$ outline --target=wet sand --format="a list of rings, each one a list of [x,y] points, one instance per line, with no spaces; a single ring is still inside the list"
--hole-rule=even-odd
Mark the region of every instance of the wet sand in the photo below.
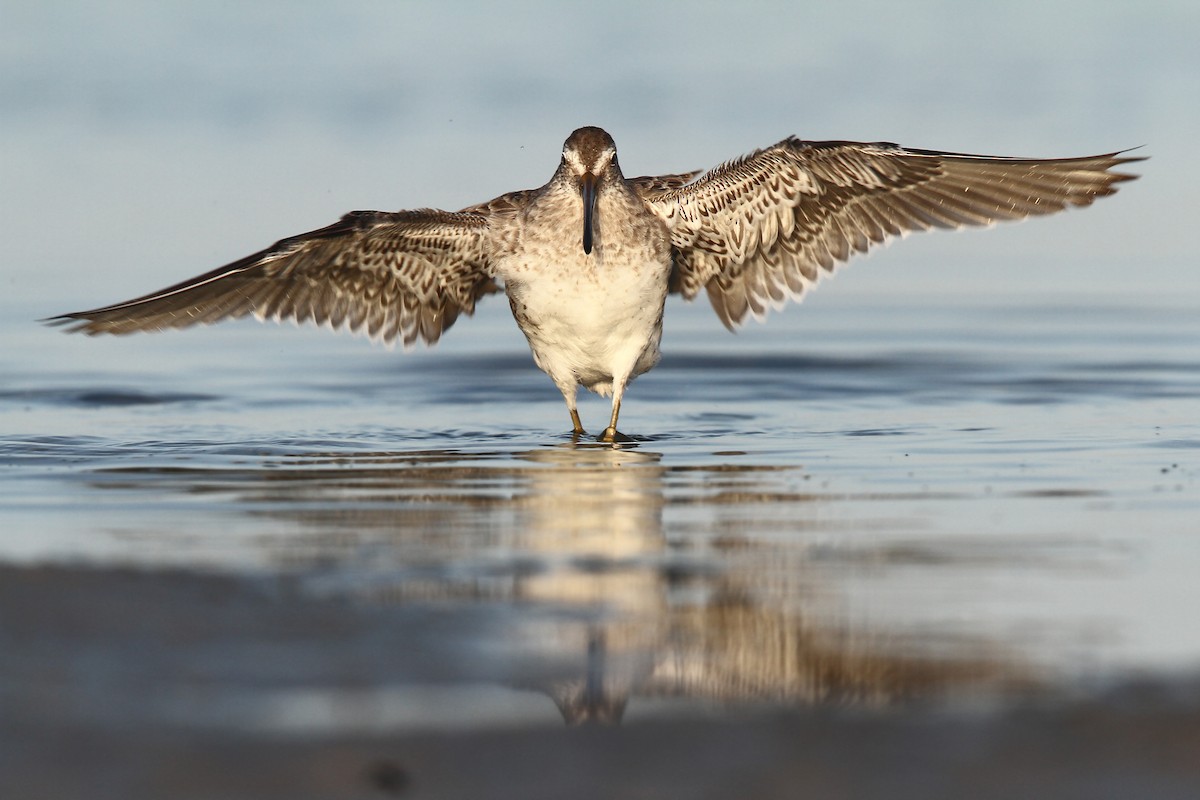
[[[261,695],[310,684],[360,690],[392,674],[429,682],[470,678],[471,664],[439,659],[426,645],[439,639],[443,618],[296,596],[287,582],[120,569],[0,567],[0,698],[0,795],[15,798],[306,798],[811,797],[836,798],[1193,798],[1200,790],[1200,683],[1124,685],[1080,700],[1035,696],[999,707],[955,708],[921,702],[870,710],[830,704],[788,711],[744,709],[731,715],[700,712],[607,725],[569,726],[552,720],[456,729],[311,731],[257,730],[236,712],[238,703],[260,709]]]

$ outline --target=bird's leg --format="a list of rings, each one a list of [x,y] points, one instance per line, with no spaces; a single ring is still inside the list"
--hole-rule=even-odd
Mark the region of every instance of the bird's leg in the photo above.
[[[576,405],[576,396],[578,385],[573,378],[569,380],[554,380],[562,394],[571,418],[572,428],[571,432],[573,439],[577,441],[579,436],[586,434],[581,422]]]
[[[577,437],[586,433],[582,425],[577,409],[573,407],[569,407],[569,411],[573,426],[572,434]]]
[[[621,391],[614,391],[614,395],[612,405],[612,412],[609,425],[598,438],[599,442],[615,443],[632,441],[628,437],[618,432],[616,428],[621,402]]]

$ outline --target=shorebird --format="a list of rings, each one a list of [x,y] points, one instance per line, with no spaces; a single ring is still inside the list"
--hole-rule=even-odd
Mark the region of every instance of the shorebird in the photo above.
[[[247,316],[323,324],[391,342],[434,344],[461,314],[472,314],[481,297],[503,291],[536,362],[563,394],[576,438],[585,433],[575,404],[578,386],[612,398],[610,422],[597,439],[608,443],[628,440],[616,428],[627,384],[659,362],[664,302],[670,292],[690,300],[704,289],[720,321],[731,330],[796,298],[853,255],[908,232],[989,225],[1089,204],[1137,176],[1112,169],[1138,159],[1122,151],[1080,158],[1026,159],[911,149],[887,142],[805,141],[792,137],[709,170],[627,179],[622,175],[613,138],[599,127],[582,127],[567,138],[557,170],[542,188],[513,192],[461,210],[354,211],[327,227],[284,239],[263,250],[212,271],[136,299],[45,320],[90,334],[154,331]]]

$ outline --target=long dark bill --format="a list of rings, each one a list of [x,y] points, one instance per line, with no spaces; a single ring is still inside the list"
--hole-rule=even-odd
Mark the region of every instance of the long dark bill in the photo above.
[[[583,206],[583,230],[582,243],[585,254],[591,254],[593,246],[593,233],[594,211],[596,196],[596,176],[590,173],[585,173],[582,178],[581,191]]]

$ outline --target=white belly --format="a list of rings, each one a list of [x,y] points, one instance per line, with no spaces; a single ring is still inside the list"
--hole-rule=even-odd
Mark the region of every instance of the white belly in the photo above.
[[[496,261],[497,275],[503,279],[515,318],[528,340],[537,365],[563,389],[578,384],[603,395],[654,366],[659,359],[662,316],[671,265],[669,236],[663,222],[639,208],[640,215],[623,214],[621,228],[613,226],[614,209],[600,196],[595,243],[591,254],[584,254],[581,242],[582,220],[526,219],[517,248]]]
[[[578,383],[605,396],[611,392],[614,379],[623,382],[651,368],[658,362],[662,314],[670,266],[647,264],[624,267],[610,278],[596,270],[582,271],[573,263],[555,277],[526,283],[509,281],[507,285],[515,315],[530,344],[537,365],[558,382]]]

